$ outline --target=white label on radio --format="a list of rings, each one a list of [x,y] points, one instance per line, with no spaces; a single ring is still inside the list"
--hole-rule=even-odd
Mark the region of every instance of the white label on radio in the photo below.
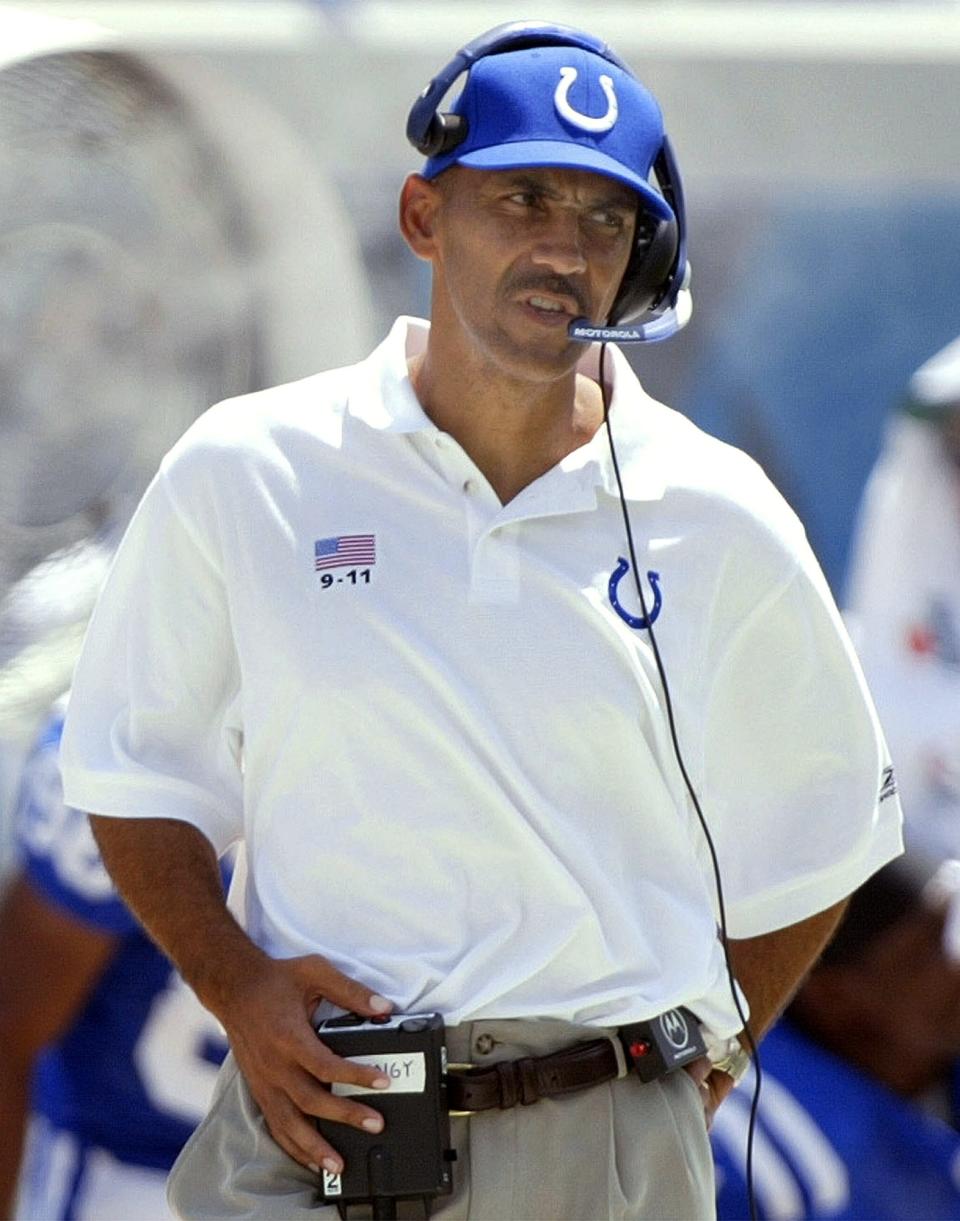
[[[424,1093],[426,1082],[426,1065],[424,1052],[353,1055],[343,1057],[353,1062],[378,1068],[390,1081],[389,1089],[379,1090],[344,1082],[334,1082],[331,1087],[332,1093],[338,1096],[350,1096],[363,1094]]]
[[[342,1193],[342,1179],[340,1174],[334,1174],[324,1169],[323,1172],[323,1191],[326,1196],[340,1196]]]

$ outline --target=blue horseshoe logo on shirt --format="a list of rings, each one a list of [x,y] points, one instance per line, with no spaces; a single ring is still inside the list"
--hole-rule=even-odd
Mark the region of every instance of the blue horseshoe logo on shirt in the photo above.
[[[618,599],[617,592],[620,582],[630,569],[630,564],[624,557],[618,557],[618,565],[610,577],[608,586],[610,602],[617,613],[629,626],[635,629],[646,629],[658,618],[662,603],[662,596],[659,583],[659,573],[650,569],[647,573],[647,577],[654,593],[654,601],[653,606],[646,616],[634,616],[623,608]]]

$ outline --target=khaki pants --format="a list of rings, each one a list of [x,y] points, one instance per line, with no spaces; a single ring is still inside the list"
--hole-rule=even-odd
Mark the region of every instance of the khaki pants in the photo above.
[[[684,1071],[678,1071],[656,1083],[644,1084],[632,1075],[525,1107],[483,1112],[451,1120],[456,1155],[453,1196],[438,1198],[432,1215],[443,1221],[600,1221],[607,1218],[663,1221],[707,1221],[715,1216],[713,1166],[698,1087]],[[191,1138],[171,1172],[167,1194],[175,1214],[190,1221],[337,1221],[336,1208],[317,1206],[317,1180],[312,1173],[288,1157],[270,1137],[260,1113],[231,1055],[223,1065],[209,1114]],[[544,1019],[524,1021],[480,1021],[448,1030],[447,1041],[450,1061],[486,1064],[527,1055],[541,1055],[609,1032]],[[400,1203],[399,1217],[423,1217],[421,1203]],[[365,1210],[351,1206],[350,1218],[362,1218]]]

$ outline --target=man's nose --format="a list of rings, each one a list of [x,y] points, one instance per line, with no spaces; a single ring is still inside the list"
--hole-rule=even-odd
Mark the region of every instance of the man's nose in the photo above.
[[[583,245],[583,236],[577,215],[566,215],[561,213],[550,220],[540,232],[532,253],[532,261],[539,266],[547,267],[558,274],[568,275],[585,271],[587,266]]]

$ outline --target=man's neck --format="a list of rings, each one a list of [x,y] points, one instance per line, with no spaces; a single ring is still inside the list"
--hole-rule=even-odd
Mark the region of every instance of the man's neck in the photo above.
[[[424,410],[437,426],[455,438],[486,478],[503,504],[592,438],[603,419],[603,406],[599,385],[574,370],[560,380],[541,383],[507,376],[473,361],[469,368],[459,361],[438,358],[428,345],[427,351],[410,362],[411,382]]]

